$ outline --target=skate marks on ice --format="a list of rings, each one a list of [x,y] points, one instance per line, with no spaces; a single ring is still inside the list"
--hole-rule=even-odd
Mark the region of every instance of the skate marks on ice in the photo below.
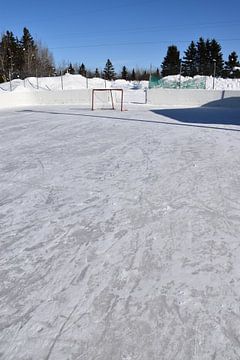
[[[1,250],[0,255],[0,349],[2,359],[35,359],[65,359],[216,359],[239,359],[239,251],[240,204],[239,199],[239,136],[237,132],[172,125],[152,126],[152,121],[168,122],[167,118],[150,112],[135,110],[127,118],[141,119],[145,122],[114,120],[104,119],[105,113],[95,112],[96,117],[82,116],[70,116],[37,112],[10,114],[8,120],[1,119],[3,136],[1,144],[0,177],[1,190],[0,195]],[[76,109],[63,108],[63,113],[77,113]],[[60,108],[51,108],[49,112],[58,112]]]

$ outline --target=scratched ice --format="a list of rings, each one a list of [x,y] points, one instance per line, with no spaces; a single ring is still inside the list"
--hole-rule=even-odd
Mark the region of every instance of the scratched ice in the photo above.
[[[179,360],[240,359],[240,354],[240,196],[240,112],[227,109],[152,109],[146,106],[131,106],[127,112],[97,110],[93,112],[78,107],[60,106],[56,107],[35,107],[0,112],[0,330],[0,358],[4,360],[74,360]]]

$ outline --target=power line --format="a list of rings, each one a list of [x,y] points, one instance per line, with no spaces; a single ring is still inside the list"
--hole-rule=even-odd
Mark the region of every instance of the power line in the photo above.
[[[232,26],[239,25],[240,27],[240,22],[239,22],[238,22],[216,21],[218,22],[212,22],[200,23],[179,25],[165,26],[149,26],[141,27],[127,28],[115,30],[116,29],[111,28],[111,34],[116,34],[124,32],[140,32],[144,31],[145,32],[150,32],[160,30],[164,31],[165,30],[172,30],[187,29],[192,27],[196,28],[197,27],[205,27],[205,28],[209,26],[212,28],[221,26],[225,25]],[[67,36],[80,35],[85,36],[89,34],[89,30],[87,33],[80,32],[62,33],[58,34],[58,36]],[[108,30],[101,32],[101,31],[96,34],[102,34],[109,34],[109,30]],[[52,39],[56,39],[56,37],[51,37]]]
[[[136,42],[130,42],[118,43],[120,42],[111,43],[93,44],[87,45],[69,46],[51,47],[48,49],[52,50],[69,49],[88,48],[112,46],[110,47],[119,46],[123,46],[142,45],[152,45],[157,44],[161,45],[161,43],[175,44],[180,43],[191,43],[191,41],[193,41],[197,42],[199,40],[162,40],[158,41],[154,41]],[[227,39],[218,39],[219,42],[236,41],[240,41],[240,38],[231,38]]]

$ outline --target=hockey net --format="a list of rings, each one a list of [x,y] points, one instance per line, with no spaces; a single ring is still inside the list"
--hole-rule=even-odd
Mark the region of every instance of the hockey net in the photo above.
[[[119,89],[115,88],[111,89],[101,88],[94,88],[96,89],[92,89],[92,110],[99,109],[107,109],[118,110],[123,111],[123,89]]]

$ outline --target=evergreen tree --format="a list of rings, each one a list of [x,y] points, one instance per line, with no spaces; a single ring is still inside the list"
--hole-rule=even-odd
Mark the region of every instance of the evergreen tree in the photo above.
[[[87,73],[86,69],[84,64],[82,63],[79,68],[79,74],[85,77],[86,77]]]
[[[141,75],[139,80],[149,80],[150,74],[147,70],[144,70],[144,71]]]
[[[240,67],[240,63],[238,60],[238,56],[236,52],[234,50],[228,57],[228,61],[225,62],[224,73],[224,77],[235,78],[240,78],[240,70],[235,70],[236,67]]]
[[[52,55],[47,48],[42,46],[40,42],[37,45],[34,41],[28,29],[24,27],[23,34],[20,41],[14,36],[12,32],[8,31],[4,34],[2,36],[0,40],[0,75],[1,81],[7,81],[10,75],[12,79],[18,77],[23,78],[27,76],[48,76],[53,74],[54,63]]]
[[[180,70],[180,58],[179,56],[180,54],[176,46],[174,45],[172,45],[168,47],[167,54],[164,59],[162,65],[162,76],[174,75],[179,74]]]
[[[215,59],[216,61],[216,76],[221,76],[223,71],[224,64],[223,57],[221,51],[221,47],[219,43],[214,39],[212,39],[210,43],[210,54],[209,58],[210,64],[209,66],[211,70],[209,71],[211,72],[206,75],[212,75],[213,73],[213,63]]]
[[[127,80],[128,76],[128,72],[126,66],[123,66],[121,74],[121,78]]]
[[[160,71],[159,68],[156,68],[156,70],[151,72],[151,69],[148,74],[149,76],[147,80],[150,80],[151,78],[154,79],[160,79],[161,77]]]
[[[99,78],[100,78],[100,74],[98,68],[96,68],[95,72],[94,77]]]
[[[23,63],[22,76],[35,76],[36,72],[37,54],[37,47],[29,31],[25,26],[23,30],[23,35],[21,39],[21,43],[23,54]]]
[[[27,50],[29,50],[31,48],[36,48],[36,46],[32,36],[31,35],[29,30],[25,27],[23,29],[23,33],[21,41],[23,47]]]
[[[156,74],[157,78],[161,79],[160,78],[160,71],[158,67],[156,70]]]
[[[235,67],[234,72],[233,74],[235,75],[232,77],[240,79],[240,63],[237,67],[237,70]]]
[[[133,69],[131,75],[131,81],[135,81],[136,80],[136,76],[134,68]]]
[[[191,43],[185,52],[184,51],[185,56],[183,57],[182,70],[182,74],[185,76],[189,76],[193,77],[193,76],[197,75],[197,49],[195,43],[192,41]]]
[[[71,63],[70,62],[68,69],[67,73],[68,71],[68,73],[73,75],[74,73],[75,75],[75,69],[73,67]]]
[[[208,62],[207,57],[208,59],[207,52],[206,43],[204,39],[201,37],[200,37],[198,42],[197,43],[197,48],[196,65],[197,71],[199,75],[206,75],[206,65]]]
[[[212,53],[211,42],[208,38],[205,43],[206,49],[206,63],[204,65],[204,72],[203,70],[204,75],[209,76],[213,74],[213,62]]]
[[[216,64],[216,71],[215,75],[219,77],[222,73],[223,69],[223,61],[220,44],[214,39],[211,40],[207,39],[206,41],[201,37],[198,42],[197,44],[196,67],[198,71],[198,74],[203,75],[210,76],[208,75],[213,75],[214,69],[214,61]]]
[[[23,61],[21,45],[18,39],[14,36],[12,32],[6,30],[6,33],[2,35],[0,42],[0,74],[2,81],[7,81],[11,76],[11,79],[21,76],[21,70],[23,65]]]
[[[114,79],[116,75],[114,69],[114,68],[109,58],[106,63],[105,67],[103,71],[104,77],[104,79],[109,80],[110,80]]]

